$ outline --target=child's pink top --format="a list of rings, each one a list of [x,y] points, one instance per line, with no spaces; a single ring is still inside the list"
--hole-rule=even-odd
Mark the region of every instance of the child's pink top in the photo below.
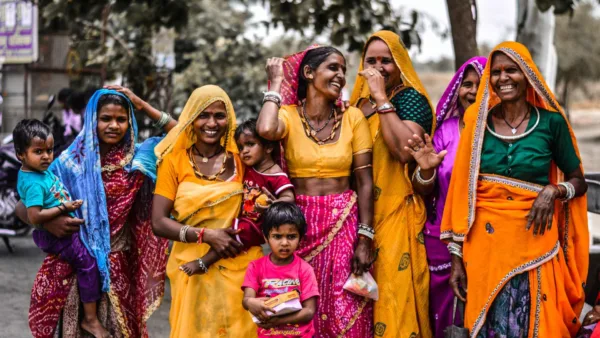
[[[256,291],[258,297],[272,297],[295,290],[298,290],[300,294],[300,301],[302,302],[310,298],[319,296],[318,286],[314,272],[311,266],[301,258],[295,255],[293,260],[290,264],[283,266],[278,266],[272,263],[269,255],[251,262],[248,266],[242,288],[251,288]],[[270,329],[266,329],[258,328],[258,337],[313,337],[315,332],[312,320],[304,325],[287,325]]]

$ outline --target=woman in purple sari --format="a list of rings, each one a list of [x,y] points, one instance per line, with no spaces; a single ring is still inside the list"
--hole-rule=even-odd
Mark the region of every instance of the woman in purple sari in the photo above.
[[[446,151],[445,156],[437,168],[437,174],[434,184],[428,184],[418,179],[417,175],[413,175],[413,186],[417,192],[430,196],[428,206],[428,217],[424,231],[424,238],[430,272],[430,315],[434,333],[436,338],[444,338],[444,329],[452,324],[454,294],[449,283],[451,268],[451,258],[446,245],[440,239],[440,226],[454,162],[461,132],[464,126],[463,119],[464,111],[475,101],[480,79],[486,63],[486,57],[473,57],[461,66],[450,82],[436,108],[437,128],[432,143],[426,134],[425,144],[418,136],[412,144],[415,150],[419,149],[415,153],[415,160],[420,164],[419,157],[426,158],[426,153],[431,152],[431,145],[437,154]],[[461,324],[461,318],[457,318],[456,324]]]

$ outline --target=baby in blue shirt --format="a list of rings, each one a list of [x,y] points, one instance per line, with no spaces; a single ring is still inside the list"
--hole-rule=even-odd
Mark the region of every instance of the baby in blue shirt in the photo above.
[[[62,259],[70,264],[76,272],[80,295],[84,311],[84,318],[81,324],[81,328],[99,338],[110,337],[109,333],[102,325],[97,316],[97,302],[101,297],[100,276],[96,261],[90,254],[82,242],[77,232],[63,238],[59,238],[44,230],[41,225],[63,214],[70,214],[82,206],[83,200],[73,201],[61,181],[48,169],[53,159],[54,140],[50,128],[38,120],[32,119],[26,119],[19,122],[13,132],[14,145],[18,157],[22,164],[17,181],[17,190],[23,203],[27,209],[27,215],[29,220],[36,228],[33,233],[33,238],[36,245],[46,253],[58,255]]]

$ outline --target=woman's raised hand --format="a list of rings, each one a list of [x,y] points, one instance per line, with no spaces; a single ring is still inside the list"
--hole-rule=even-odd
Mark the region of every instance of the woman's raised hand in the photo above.
[[[279,82],[283,81],[284,76],[283,67],[283,62],[286,61],[282,58],[268,58],[267,63],[265,68],[269,81],[274,82]]]
[[[225,229],[206,229],[203,235],[203,241],[210,245],[217,252],[221,258],[233,258],[237,256],[243,249],[243,245],[234,238],[241,230],[235,230],[231,228],[227,228]]]
[[[377,69],[373,68],[368,68],[358,73],[359,75],[365,78],[367,82],[371,96],[376,102],[380,102],[387,101],[387,96],[385,88],[385,79]]]
[[[411,154],[421,169],[422,170],[428,170],[437,168],[441,163],[447,152],[446,150],[441,151],[441,152],[437,154],[432,144],[431,137],[427,134],[424,135],[425,141],[415,133],[412,140],[410,139],[408,140],[409,146],[405,146],[404,149]]]
[[[142,110],[144,103],[145,105],[145,101],[140,98],[132,92],[129,88],[123,87],[119,85],[110,85],[103,87],[106,89],[114,90],[127,96],[131,102],[134,107],[138,110]]]

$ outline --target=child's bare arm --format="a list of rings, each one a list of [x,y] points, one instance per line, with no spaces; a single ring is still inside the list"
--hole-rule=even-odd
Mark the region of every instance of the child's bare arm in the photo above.
[[[300,311],[287,315],[281,316],[271,317],[267,323],[262,323],[257,325],[263,328],[270,328],[290,324],[305,324],[311,321],[314,316],[316,312],[317,304],[317,297],[312,297],[302,302],[303,307]]]
[[[270,317],[266,311],[275,312],[273,309],[265,305],[264,303],[267,298],[256,298],[256,292],[253,288],[246,287],[244,290],[244,297],[242,302],[242,306],[251,313],[262,322],[270,321]]]
[[[44,209],[40,206],[32,206],[27,209],[27,215],[30,222],[35,225],[39,225],[48,222],[53,219],[61,215],[65,212],[71,212],[79,208],[82,204],[82,200],[77,200],[70,202],[66,202],[60,206]]]
[[[292,203],[295,203],[295,197],[293,189],[289,188],[290,189],[286,189],[279,193],[279,194],[277,197],[276,201],[280,201]]]

